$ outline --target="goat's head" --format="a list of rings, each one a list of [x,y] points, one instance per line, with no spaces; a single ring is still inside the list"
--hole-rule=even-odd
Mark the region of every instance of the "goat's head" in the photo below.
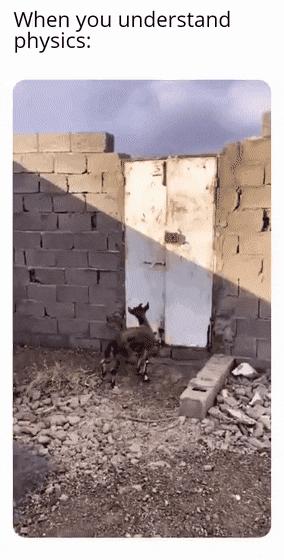
[[[128,307],[128,312],[136,317],[137,319],[145,317],[146,313],[149,309],[149,302],[147,302],[147,303],[144,307],[141,303],[137,306],[132,308]]]

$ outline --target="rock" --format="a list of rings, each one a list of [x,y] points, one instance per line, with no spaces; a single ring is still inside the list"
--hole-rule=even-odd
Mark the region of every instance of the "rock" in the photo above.
[[[266,408],[260,405],[256,404],[254,407],[246,406],[245,410],[247,415],[256,420],[259,420],[260,416],[261,416],[266,413]]]
[[[43,457],[44,456],[48,455],[48,449],[45,447],[41,446],[38,450],[38,455]]]
[[[220,411],[218,407],[211,407],[208,412],[210,416],[219,420],[223,422],[224,422],[228,421],[228,417]]]
[[[48,417],[48,419],[50,423],[50,425],[61,425],[61,426],[66,423],[66,418],[64,415],[58,414],[53,414]]]
[[[68,495],[64,494],[62,494],[59,498],[60,501],[64,502],[68,501],[69,497]]]
[[[229,396],[228,389],[224,388],[223,390],[222,388],[221,394],[223,398],[223,399],[228,397]]]
[[[75,425],[79,423],[81,418],[78,416],[69,416],[68,415],[67,420],[71,426]]]
[[[31,399],[34,401],[38,401],[40,399],[41,395],[41,391],[36,389],[33,389],[30,393]]]
[[[209,472],[214,470],[214,465],[207,464],[203,466],[203,470],[206,472]]]
[[[137,491],[142,491],[142,485],[138,484],[134,484],[133,486],[132,484],[132,488],[136,490]]]
[[[250,364],[244,362],[240,364],[233,370],[232,369],[232,374],[235,376],[239,376],[241,375],[247,378],[253,379],[257,375],[258,375],[257,371],[251,366],[250,365]]]
[[[33,422],[37,419],[36,415],[29,411],[19,411],[14,415],[17,420],[21,420]]]
[[[79,396],[74,396],[69,399],[68,400],[67,402],[71,408],[75,409],[76,408],[79,406]]]
[[[161,460],[156,460],[158,461],[153,461],[148,464],[149,468],[153,469],[162,468],[171,468],[171,465],[165,461]],[[182,467],[186,466],[186,464],[183,460],[180,464],[181,468]]]
[[[271,429],[271,422],[269,416],[265,415],[261,415],[259,418],[259,422],[266,428],[266,430],[270,431]]]
[[[258,449],[263,449],[264,447],[264,446],[263,442],[254,437],[252,437],[248,439],[248,443],[254,447],[256,447]]]
[[[259,422],[256,422],[255,428],[253,434],[255,438],[258,438],[262,436],[264,431],[264,428],[262,422],[258,421]]]
[[[88,393],[90,394],[85,394],[80,396],[80,402],[81,406],[85,406],[90,400],[92,396],[92,393]]]
[[[117,455],[119,454],[112,456],[110,460],[111,464],[115,467],[119,466],[121,464],[122,460],[122,459],[121,455]]]
[[[245,396],[246,394],[246,389],[243,387],[235,387],[234,390],[235,395],[238,396]]]
[[[133,442],[129,447],[129,451],[134,454],[137,455],[142,456],[141,449],[141,445],[137,442]]]
[[[78,443],[79,439],[79,437],[77,433],[75,432],[70,432],[69,434],[68,432],[68,437],[70,441],[74,444]]]
[[[30,532],[29,531],[27,527],[21,527],[20,530],[20,534],[22,535],[26,535]]]
[[[63,430],[58,430],[55,434],[56,438],[60,440],[61,441],[65,441],[66,437],[67,437],[65,431]]]
[[[39,435],[37,438],[38,443],[45,445],[49,443],[50,441],[50,437],[47,435]]]
[[[248,416],[238,409],[234,409],[230,407],[227,407],[226,410],[228,414],[238,422],[244,424],[248,426],[252,426],[256,423],[254,419]]]
[[[30,436],[35,436],[38,432],[39,430],[37,426],[21,426],[21,432],[27,434],[32,435]]]
[[[109,433],[107,438],[108,440],[108,442],[111,446],[114,442],[114,440],[111,434],[112,433]]]
[[[231,396],[227,396],[229,397],[224,398],[224,401],[225,405],[232,407],[233,407],[233,408],[238,406],[238,401],[233,397]]]
[[[249,403],[250,406],[253,406],[258,404],[261,405],[263,404],[263,399],[258,391],[255,391],[253,397]]]
[[[102,428],[102,432],[105,434],[108,434],[111,430],[111,425],[109,423],[105,423]]]

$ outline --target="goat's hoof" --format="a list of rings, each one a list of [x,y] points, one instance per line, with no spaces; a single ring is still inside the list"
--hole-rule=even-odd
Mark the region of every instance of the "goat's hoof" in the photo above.
[[[150,382],[150,379],[147,375],[143,377],[143,382],[148,383]]]

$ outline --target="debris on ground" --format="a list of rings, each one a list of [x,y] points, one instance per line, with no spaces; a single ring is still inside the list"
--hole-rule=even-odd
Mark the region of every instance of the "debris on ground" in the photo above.
[[[270,464],[271,392],[269,372],[250,380],[244,375],[230,375],[206,418],[202,421],[178,416],[179,396],[189,380],[181,377],[178,383],[170,384],[165,375],[165,366],[155,366],[151,384],[146,386],[132,373],[119,377],[119,392],[111,391],[109,384],[101,381],[95,356],[86,353],[77,357],[74,351],[45,351],[48,361],[41,360],[41,351],[33,351],[34,362],[26,367],[27,378],[15,373],[14,434],[16,453],[27,448],[38,463],[38,480],[34,480],[39,490],[19,477],[19,470],[14,473],[19,484],[16,489],[15,528],[21,534],[27,536],[119,536],[125,535],[164,536],[259,536],[269,529],[269,475],[263,478],[262,471],[268,472]],[[227,494],[230,483],[235,496],[241,496],[242,516],[256,515],[254,523],[250,522],[242,534],[235,535],[235,527],[228,528],[228,504],[222,493],[222,483]],[[101,521],[97,521],[90,535],[84,533],[84,523],[80,530],[72,517],[76,508],[81,519],[89,516],[94,500],[100,504]],[[258,467],[260,482],[256,490],[254,476]],[[192,517],[193,506],[200,508],[197,519]],[[155,510],[159,512],[163,521],[155,519]],[[28,456],[23,454],[26,462],[34,467]],[[19,349],[19,355],[28,354],[28,350]],[[192,500],[192,496],[200,496],[200,501]],[[68,526],[64,534],[64,517]],[[173,521],[174,517],[180,524],[180,529]],[[137,508],[141,517],[136,520]],[[238,464],[241,472],[235,472]],[[218,519],[212,517],[218,512]],[[21,373],[23,368],[19,359]]]

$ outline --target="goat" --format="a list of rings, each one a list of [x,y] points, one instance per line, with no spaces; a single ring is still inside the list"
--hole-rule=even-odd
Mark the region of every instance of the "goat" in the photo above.
[[[137,365],[137,375],[143,375],[143,382],[150,382],[147,372],[149,361],[149,355],[157,341],[154,333],[146,317],[146,313],[150,307],[148,302],[144,307],[141,303],[137,306],[132,308],[128,307],[128,311],[138,319],[139,326],[127,328],[121,331],[113,340],[108,343],[104,353],[104,358],[100,361],[101,368],[101,372],[103,379],[107,373],[107,363],[110,364],[111,380],[111,387],[114,388],[115,384],[116,375],[120,365],[120,361],[118,355],[128,357],[130,352],[134,352],[138,354]]]

